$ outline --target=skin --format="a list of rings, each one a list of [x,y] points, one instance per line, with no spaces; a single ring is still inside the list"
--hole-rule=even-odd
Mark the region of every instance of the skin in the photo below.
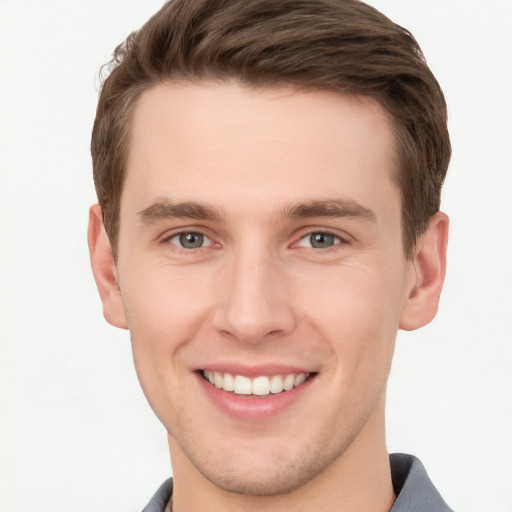
[[[126,177],[121,200],[118,262],[114,263],[97,204],[91,208],[89,238],[92,265],[108,322],[131,331],[134,359],[141,385],[154,411],[168,431],[175,486],[173,510],[284,510],[389,510],[394,500],[384,433],[385,391],[398,328],[416,329],[434,318],[444,277],[448,219],[439,212],[419,240],[414,258],[407,259],[402,251],[400,194],[394,178],[397,168],[394,139],[386,113],[374,100],[346,97],[323,91],[299,92],[283,88],[250,90],[234,83],[214,84],[166,83],[146,91],[135,109]],[[225,414],[208,396],[197,370],[224,365],[288,365],[313,373],[301,395],[281,411],[262,420],[248,421]],[[200,233],[205,244],[193,249],[181,247],[179,233]],[[311,247],[311,234],[333,234],[325,248]],[[188,208],[175,209],[181,203],[200,205],[211,214],[198,216]]]

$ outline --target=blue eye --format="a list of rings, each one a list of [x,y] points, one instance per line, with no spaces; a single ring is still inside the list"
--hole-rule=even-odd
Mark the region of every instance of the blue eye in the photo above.
[[[169,242],[175,245],[179,245],[181,247],[185,249],[196,249],[213,244],[211,240],[203,234],[195,232],[182,232],[170,238]]]
[[[313,232],[304,237],[300,240],[299,245],[303,247],[309,247],[317,249],[327,249],[341,243],[341,239],[333,234],[325,232]]]

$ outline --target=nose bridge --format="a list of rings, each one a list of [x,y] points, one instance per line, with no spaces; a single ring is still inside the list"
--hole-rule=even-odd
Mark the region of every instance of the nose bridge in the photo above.
[[[255,343],[270,335],[284,334],[294,329],[295,319],[291,299],[286,292],[283,263],[267,249],[257,243],[236,249],[226,262],[220,285],[222,289],[222,299],[219,303],[215,315],[215,325],[218,330],[236,337],[239,341],[247,343]]]

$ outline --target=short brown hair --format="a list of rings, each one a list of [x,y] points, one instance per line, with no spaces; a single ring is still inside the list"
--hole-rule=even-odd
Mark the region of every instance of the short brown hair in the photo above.
[[[426,228],[430,218],[439,210],[441,189],[451,155],[445,100],[439,84],[428,67],[418,44],[411,34],[368,5],[355,0],[170,0],[139,30],[133,33],[116,49],[109,65],[110,73],[102,87],[93,130],[91,147],[95,185],[105,225],[116,258],[119,228],[119,209],[129,143],[131,119],[138,97],[151,86],[169,80],[178,79],[196,82],[200,80],[235,81],[251,87],[293,86],[302,89],[316,89],[374,98],[386,109],[393,123],[399,160],[396,178],[401,190],[403,243],[406,255],[411,257],[418,237]]]

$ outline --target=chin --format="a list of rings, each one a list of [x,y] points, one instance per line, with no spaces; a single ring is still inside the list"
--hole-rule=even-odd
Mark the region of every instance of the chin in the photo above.
[[[216,472],[213,474],[203,472],[203,476],[207,478],[214,485],[224,490],[235,494],[255,496],[274,496],[287,494],[301,487],[316,476],[321,470],[311,466],[307,468],[299,467],[272,468],[272,470],[260,468],[259,470],[250,470],[237,474],[233,471],[229,471],[225,473]]]
[[[265,453],[254,447],[251,455],[245,449],[227,454],[223,457],[216,456],[212,459],[195,457],[196,454],[188,454],[189,461],[193,464],[198,472],[211,483],[221,489],[236,494],[254,496],[274,496],[288,494],[303,486],[326,470],[346,450],[346,444],[340,443],[336,447],[332,444],[321,446],[302,445],[298,447],[300,452],[292,454],[289,450],[278,450]]]

